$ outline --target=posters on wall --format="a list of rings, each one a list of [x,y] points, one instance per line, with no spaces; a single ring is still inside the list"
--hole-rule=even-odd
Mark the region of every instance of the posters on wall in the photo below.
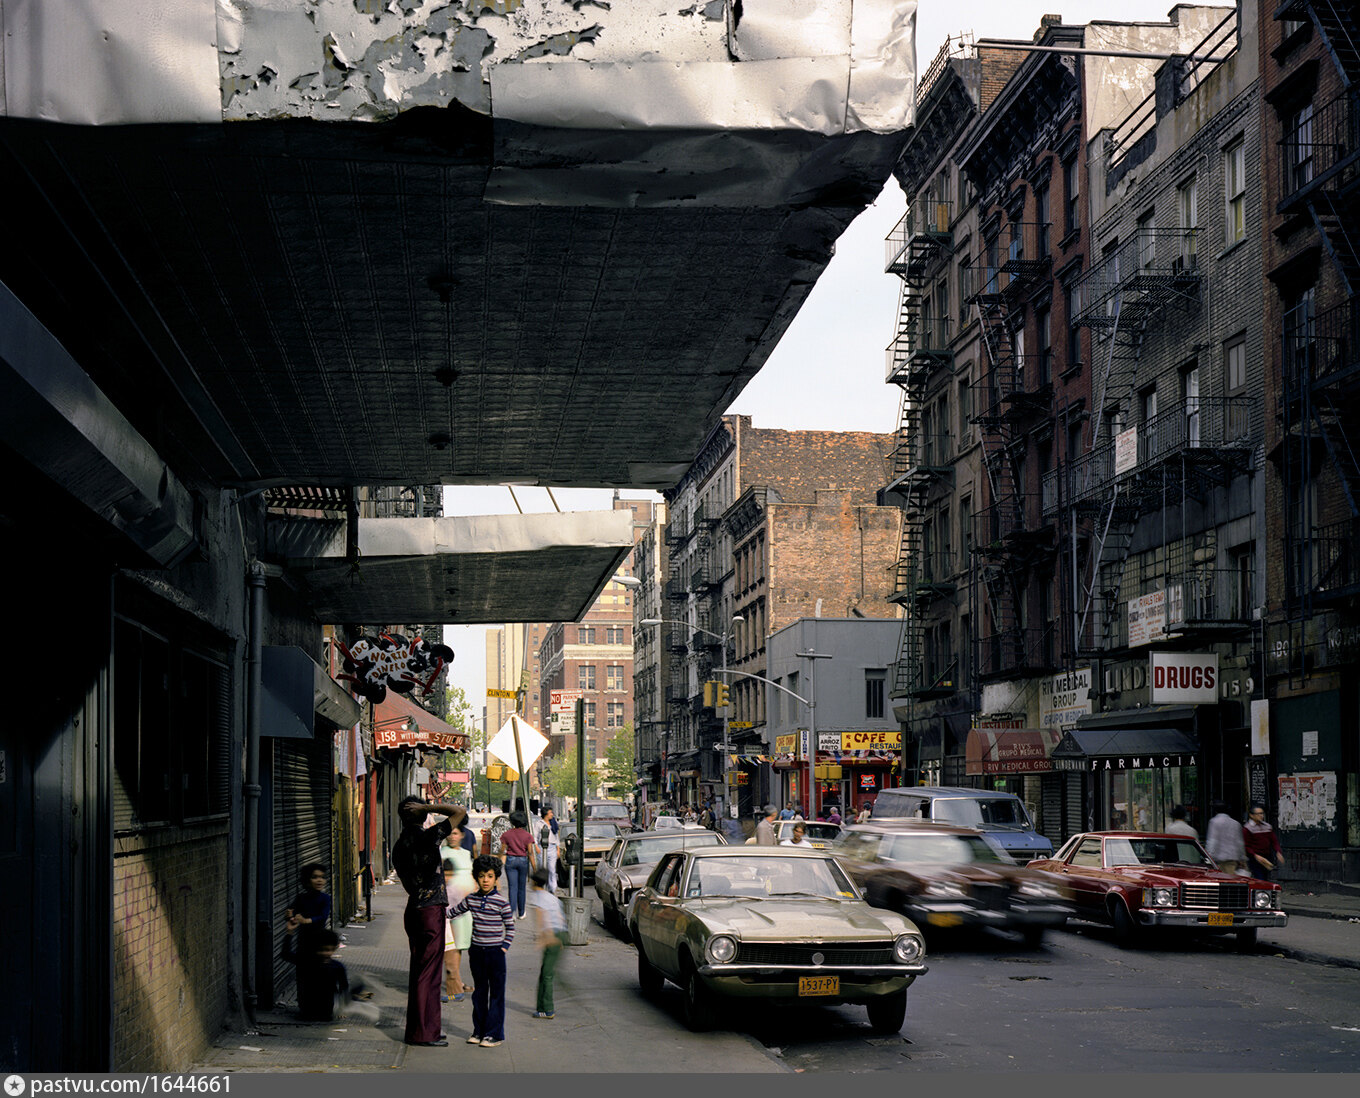
[[[1316,772],[1278,776],[1278,827],[1282,830],[1316,829],[1329,830],[1336,826],[1337,804],[1337,772]]]

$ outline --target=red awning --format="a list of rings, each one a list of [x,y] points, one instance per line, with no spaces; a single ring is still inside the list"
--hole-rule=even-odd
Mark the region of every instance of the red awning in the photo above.
[[[1054,729],[971,729],[966,739],[966,775],[1045,773],[1054,770],[1050,754],[1062,737],[1062,731]]]
[[[374,746],[392,748],[421,744],[447,750],[469,750],[471,738],[401,695],[389,691],[384,701],[374,704]]]

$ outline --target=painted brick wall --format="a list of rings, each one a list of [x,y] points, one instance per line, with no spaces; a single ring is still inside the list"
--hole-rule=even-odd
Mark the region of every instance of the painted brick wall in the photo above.
[[[740,417],[738,443],[740,453],[741,487],[764,486],[775,490],[784,502],[813,502],[819,489],[850,490],[853,503],[872,504],[877,490],[888,480],[887,456],[893,445],[892,435],[863,432],[797,431],[752,428],[747,417]]]
[[[228,858],[226,824],[200,828],[190,827],[116,838],[114,868],[114,1071],[180,1070],[200,1057],[224,1023],[227,1000],[228,899],[226,873]]]
[[[767,591],[769,620],[767,632],[774,632],[799,619],[816,615],[819,598],[823,617],[849,617],[855,611],[872,618],[896,618],[897,606],[886,599],[893,593],[896,560],[899,548],[901,513],[899,509],[854,503],[855,493],[849,490],[817,491],[815,505],[770,505]]]

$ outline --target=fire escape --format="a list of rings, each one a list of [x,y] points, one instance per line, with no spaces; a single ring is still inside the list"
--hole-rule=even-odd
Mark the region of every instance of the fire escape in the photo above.
[[[1281,144],[1281,215],[1311,218],[1343,290],[1339,304],[1318,313],[1312,292],[1301,293],[1284,315],[1282,329],[1282,408],[1284,442],[1280,457],[1286,521],[1286,607],[1290,620],[1298,621],[1360,593],[1360,465],[1353,424],[1360,405],[1360,315],[1354,300],[1360,291],[1360,105],[1360,28],[1352,5],[1318,0],[1286,0],[1276,12],[1276,19],[1311,20],[1342,78],[1343,93],[1319,108],[1309,104],[1289,118]],[[1350,514],[1343,519],[1319,524],[1313,479],[1329,467],[1334,472]]]
[[[970,299],[978,318],[986,365],[979,411],[974,420],[980,429],[983,462],[989,490],[989,504],[975,515],[969,578],[970,618],[976,625],[973,657],[978,680],[1034,673],[1051,668],[1055,661],[1051,637],[1042,626],[1030,626],[1026,612],[1026,584],[1037,561],[1051,550],[1052,539],[1036,494],[1027,490],[1025,465],[1030,431],[1050,413],[1053,391],[1047,355],[1026,354],[1024,343],[1025,300],[1051,269],[1046,224],[1014,221],[1002,227],[996,224],[983,227],[984,250],[976,270],[976,291]]]
[[[1140,381],[1156,384],[1157,378],[1139,378],[1138,367],[1149,333],[1171,307],[1192,308],[1198,300],[1202,277],[1197,261],[1197,230],[1142,228],[1111,251],[1076,286],[1073,323],[1092,328],[1097,419],[1090,451],[1044,477],[1044,511],[1061,516],[1061,527],[1077,534],[1089,528],[1090,544],[1085,566],[1075,558],[1071,564],[1081,583],[1074,611],[1074,645],[1078,656],[1102,653],[1121,646],[1119,606],[1127,559],[1139,519],[1163,507],[1204,499],[1207,492],[1248,469],[1262,429],[1258,397],[1211,397],[1199,395],[1197,370],[1179,375],[1179,399],[1144,406],[1142,417],[1125,428],[1124,419]],[[1195,554],[1182,547],[1167,553],[1162,577],[1142,577],[1143,584],[1154,582],[1166,592],[1169,622],[1204,627],[1238,621],[1242,607],[1230,608],[1214,568],[1204,566],[1212,551]]]
[[[952,470],[945,459],[944,426],[924,423],[930,376],[952,365],[951,330],[946,303],[933,302],[925,291],[931,276],[951,253],[950,203],[944,201],[927,201],[910,208],[887,239],[886,270],[902,279],[897,332],[886,353],[886,380],[900,387],[899,419],[892,459],[892,478],[882,496],[902,503],[902,529],[892,600],[904,608],[892,697],[904,699],[910,728],[916,701],[953,693],[957,669],[929,667],[926,659],[925,616],[932,598],[952,592],[953,565],[927,540],[926,505],[933,492],[948,485]]]

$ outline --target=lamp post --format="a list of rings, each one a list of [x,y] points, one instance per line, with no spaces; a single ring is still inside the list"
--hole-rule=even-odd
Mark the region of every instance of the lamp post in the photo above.
[[[720,634],[679,620],[659,618],[640,619],[638,624],[643,627],[652,627],[664,624],[672,624],[698,632],[718,640],[721,647],[721,673],[725,684],[728,678],[727,647],[730,634],[727,628]],[[727,760],[730,752],[729,735],[729,706],[723,707],[722,722],[722,783],[720,795],[720,815],[726,819],[729,814],[728,808],[729,798]],[[731,623],[739,623],[745,620],[742,615],[732,615]]]
[[[817,810],[816,800],[815,765],[817,750],[817,735],[815,709],[816,703],[816,686],[815,669],[817,660],[834,658],[831,653],[819,653],[810,647],[807,651],[795,652],[796,657],[810,660],[810,699],[807,704],[809,708],[808,790],[809,819],[815,819]]]

